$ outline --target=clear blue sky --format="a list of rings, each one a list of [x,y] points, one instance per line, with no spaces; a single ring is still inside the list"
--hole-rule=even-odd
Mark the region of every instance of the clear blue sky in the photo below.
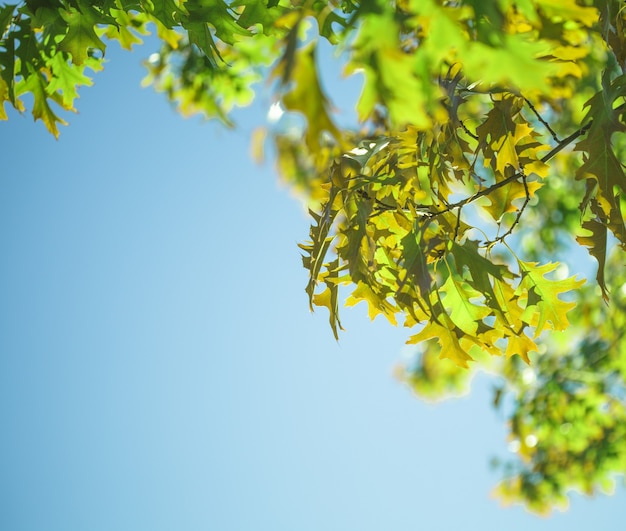
[[[393,365],[401,358],[406,331],[378,322],[370,323],[362,307],[343,311],[346,331],[337,345],[322,312],[310,315],[304,290],[306,279],[296,244],[308,235],[308,221],[300,205],[277,182],[271,166],[257,167],[249,159],[249,133],[264,120],[268,99],[239,116],[240,129],[232,133],[213,123],[181,119],[161,95],[140,87],[143,70],[139,61],[153,51],[146,46],[129,55],[110,46],[110,62],[78,102],[79,111],[57,142],[27,115],[0,122],[0,418],[0,530],[15,531],[197,531],[259,531],[558,530],[617,530],[626,517],[625,491],[591,500],[575,495],[569,512],[541,520],[518,507],[503,509],[488,495],[499,477],[488,468],[492,456],[507,456],[503,420],[490,409],[489,379],[479,378],[469,398],[433,405],[420,402],[392,378]]]

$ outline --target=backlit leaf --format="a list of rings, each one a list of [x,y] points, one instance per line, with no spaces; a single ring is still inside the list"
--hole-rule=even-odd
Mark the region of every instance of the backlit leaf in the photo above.
[[[545,275],[555,270],[558,264],[550,263],[540,266],[534,263],[519,261],[521,276],[519,291],[523,290],[527,292],[528,298],[526,309],[524,316],[535,328],[535,338],[548,326],[556,330],[565,330],[569,324],[566,313],[575,307],[575,303],[561,300],[558,296],[576,289],[584,284],[584,280],[578,280],[573,277],[561,280],[552,280],[545,277]]]
[[[447,358],[451,360],[460,367],[469,368],[468,361],[473,360],[466,349],[462,347],[459,341],[459,336],[463,337],[463,332],[460,332],[451,322],[447,321],[444,326],[436,322],[428,322],[419,333],[410,337],[407,343],[412,344],[418,344],[427,340],[436,339],[441,348],[440,358]]]
[[[90,50],[97,49],[104,53],[106,48],[104,43],[96,33],[96,26],[100,21],[91,7],[81,2],[79,8],[71,7],[65,10],[60,11],[62,17],[68,25],[67,33],[63,39],[58,44],[59,49],[71,54],[73,63],[79,65],[83,64],[89,56]]]
[[[449,314],[452,321],[456,326],[468,335],[475,336],[478,330],[479,322],[490,313],[489,309],[474,300],[479,298],[481,294],[472,288],[459,277],[451,274],[440,289],[445,295],[442,302],[445,308],[449,310]]]
[[[305,135],[305,141],[312,152],[319,152],[322,134],[326,132],[340,140],[341,135],[330,116],[330,110],[328,101],[322,90],[318,77],[315,56],[315,46],[311,44],[296,52],[290,77],[293,86],[282,99],[287,110],[301,113],[307,120],[307,129]]]
[[[18,95],[28,92],[32,93],[34,100],[32,113],[35,120],[42,120],[48,130],[57,138],[59,135],[58,124],[66,125],[66,122],[57,116],[51,108],[48,102],[48,97],[50,97],[46,92],[46,87],[45,82],[40,75],[34,73],[27,78],[25,82],[21,83],[16,91]]]
[[[605,280],[604,273],[606,259],[607,245],[607,225],[595,219],[589,219],[582,224],[582,228],[592,233],[588,236],[577,236],[578,243],[587,247],[589,252],[596,260],[598,264],[596,279],[602,291],[603,298],[608,301],[608,293]]]

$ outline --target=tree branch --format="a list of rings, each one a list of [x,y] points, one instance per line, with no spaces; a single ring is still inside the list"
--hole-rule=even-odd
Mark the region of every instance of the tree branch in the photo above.
[[[555,132],[547,122],[543,118],[530,101],[525,97],[523,97],[526,103],[535,115],[540,122],[545,126],[550,133],[555,142],[559,143],[562,141],[558,137]]]
[[[480,198],[490,194],[494,191],[511,183],[524,176],[523,168],[508,177],[495,183],[490,187],[483,189],[472,195],[464,199],[454,203],[449,204],[443,209],[435,212],[431,211],[426,215],[431,219],[448,212],[456,208],[462,207]],[[593,123],[593,119],[590,122],[583,126],[560,142],[548,153],[541,158],[540,161],[546,163],[575,140],[587,132]],[[415,205],[416,208],[429,208],[428,205]]]

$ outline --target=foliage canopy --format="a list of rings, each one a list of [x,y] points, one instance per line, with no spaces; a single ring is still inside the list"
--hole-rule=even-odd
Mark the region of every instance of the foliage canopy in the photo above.
[[[129,49],[155,30],[163,47],[149,59],[147,81],[163,92],[186,115],[201,113],[230,125],[229,111],[254,99],[253,83],[272,78],[284,110],[304,116],[303,130],[273,133],[278,165],[284,179],[308,197],[312,222],[308,241],[300,245],[310,278],[306,289],[311,307],[326,307],[335,338],[340,331],[339,305],[345,291],[347,306],[365,302],[371,319],[379,315],[412,329],[409,342],[420,346],[414,363],[398,369],[398,376],[422,396],[434,399],[465,388],[477,366],[499,375],[493,403],[509,415],[511,444],[520,459],[503,465],[505,478],[497,490],[503,500],[522,501],[539,513],[566,502],[567,489],[577,488],[587,493],[610,489],[616,474],[626,472],[626,296],[624,199],[626,140],[626,10],[619,0],[342,0],[270,0],[263,2],[248,0],[28,0],[14,4],[0,3],[0,119],[7,119],[5,104],[24,112],[24,95],[30,94],[31,112],[56,137],[64,120],[59,113],[73,110],[79,86],[91,84],[90,72],[101,70],[109,40]],[[321,41],[337,49],[346,75],[360,75],[364,86],[356,104],[359,123],[350,129],[338,125],[320,79],[317,56]],[[581,247],[598,263],[594,285],[568,276],[566,264],[555,261],[580,256]]]

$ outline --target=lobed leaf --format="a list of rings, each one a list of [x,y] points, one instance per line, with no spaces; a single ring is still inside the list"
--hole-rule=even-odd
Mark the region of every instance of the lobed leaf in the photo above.
[[[584,284],[585,280],[578,280],[573,277],[561,280],[552,280],[545,277],[545,275],[555,270],[559,264],[554,262],[539,266],[535,263],[519,261],[521,276],[521,281],[516,293],[527,293],[527,303],[526,308],[522,316],[522,321],[531,323],[535,328],[535,337],[539,336],[543,330],[548,327],[557,330],[565,330],[569,324],[566,313],[576,306],[576,302],[567,302],[560,299],[558,296],[578,288]]]

